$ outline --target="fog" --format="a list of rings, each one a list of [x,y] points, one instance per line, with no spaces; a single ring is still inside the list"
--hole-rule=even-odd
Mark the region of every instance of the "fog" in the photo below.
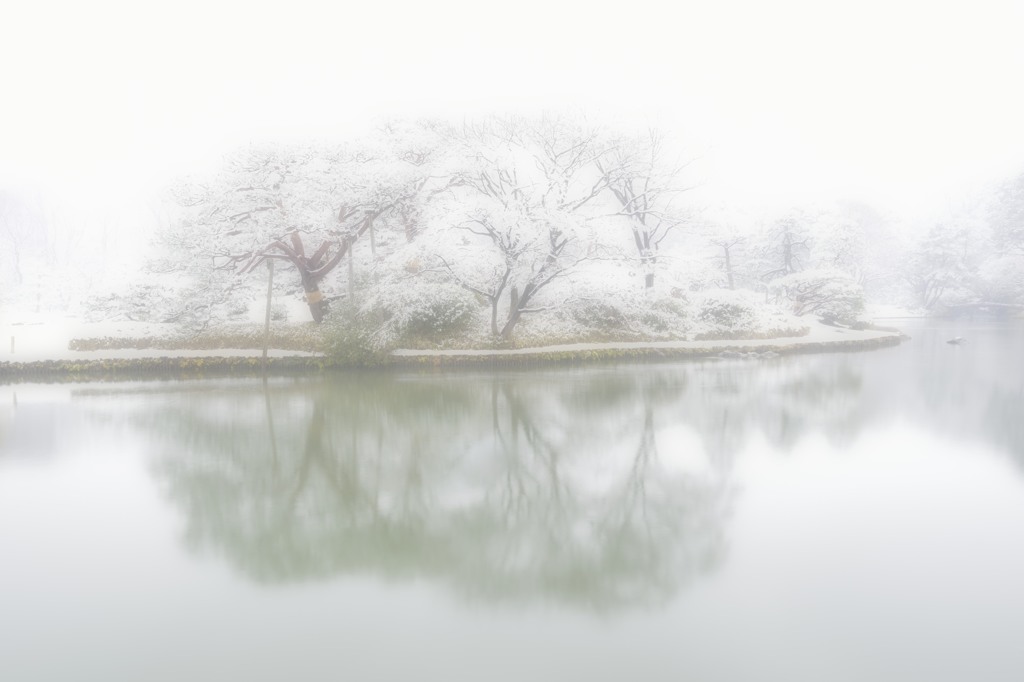
[[[763,207],[826,199],[857,199],[913,216],[932,215],[985,184],[1019,171],[1024,159],[1024,101],[1014,83],[1024,67],[1024,50],[1015,31],[1024,21],[1024,10],[1016,3],[869,2],[841,8],[812,2],[631,3],[628,9],[609,3],[547,3],[531,1],[492,7],[470,2],[400,3],[325,8],[319,4],[181,3],[165,11],[129,3],[23,3],[8,9],[0,37],[4,106],[0,112],[0,188],[39,192],[82,207],[115,207],[137,222],[140,206],[175,177],[209,167],[223,152],[252,141],[338,137],[390,116],[467,116],[496,111],[576,110],[671,129],[702,164],[701,185],[709,200]]]
[[[0,635],[0,680],[421,679],[554,680],[1014,680],[1022,666],[1024,535],[1024,221],[1024,4],[1011,2],[558,2],[305,3],[180,2],[166,5],[103,1],[8,3],[0,17]]]
[[[871,300],[880,301],[869,280],[907,273],[910,259],[930,261],[899,296],[889,284],[884,302],[931,309],[934,304],[1017,303],[1022,286],[1013,275],[1021,244],[1015,227],[990,220],[994,210],[1013,216],[1017,199],[1009,195],[994,209],[993,193],[1024,176],[1024,98],[1013,84],[1024,69],[1024,51],[1015,34],[1024,13],[1015,3],[982,3],[965,8],[921,2],[861,3],[857,7],[825,8],[813,2],[678,4],[541,3],[530,0],[511,7],[484,7],[468,2],[324,8],[314,3],[281,7],[249,3],[183,3],[170,10],[140,8],[130,3],[34,3],[12,8],[0,33],[3,105],[0,111],[0,299],[7,307],[34,295],[39,313],[50,276],[76,292],[58,296],[61,311],[91,296],[106,296],[152,278],[153,259],[166,255],[156,240],[181,225],[170,189],[188,180],[221,184],[233,154],[262,145],[310,145],[321,150],[345,140],[367,140],[385,121],[481,121],[496,116],[559,116],[625,131],[659,130],[685,165],[686,198],[673,206],[680,229],[663,247],[661,265],[694,273],[685,287],[705,288],[718,246],[686,244],[713,231],[757,232],[797,211],[855,222],[864,243],[899,243],[899,250],[865,256],[867,266],[847,269]],[[940,301],[925,289],[942,261],[923,243],[930,230],[945,244],[963,232],[976,251],[953,276],[962,292]],[[770,269],[751,270],[759,292]],[[789,270],[832,267],[821,258]],[[665,252],[701,253],[696,264]]]

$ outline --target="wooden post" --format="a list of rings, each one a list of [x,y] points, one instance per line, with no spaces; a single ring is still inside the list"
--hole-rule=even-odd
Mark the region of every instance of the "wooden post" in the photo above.
[[[15,353],[15,337],[13,334],[10,339],[10,351],[12,355]]]
[[[267,259],[268,271],[268,286],[265,313],[265,322],[264,339],[262,356],[264,367],[267,363],[270,334],[271,310],[274,268],[272,259]]]

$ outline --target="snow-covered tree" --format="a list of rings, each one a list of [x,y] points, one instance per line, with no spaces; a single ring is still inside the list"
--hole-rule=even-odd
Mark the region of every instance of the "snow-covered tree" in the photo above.
[[[507,343],[524,315],[552,308],[554,301],[542,301],[541,293],[584,261],[598,257],[601,219],[589,209],[606,185],[593,171],[593,158],[602,152],[599,136],[562,119],[545,118],[538,121],[519,119],[497,119],[451,131],[450,139],[461,160],[447,191],[434,199],[423,240],[424,268],[445,272],[454,282],[484,299],[490,307],[490,330],[493,337]]]
[[[392,217],[397,222],[411,213],[410,203],[415,202],[428,177],[427,162],[432,149],[398,144],[386,129],[356,145],[278,146],[248,148],[230,156],[221,172],[212,177],[179,185],[173,194],[182,209],[180,217],[161,237],[172,258],[164,269],[183,269],[191,272],[221,270],[237,276],[250,273],[267,260],[285,261],[296,269],[313,319],[320,323],[328,309],[328,298],[321,289],[325,279],[351,253],[359,240]]]
[[[797,315],[814,314],[829,322],[835,321],[849,323],[855,321],[864,309],[864,297],[862,287],[851,277],[834,269],[812,269],[791,274],[775,280],[771,284],[771,290],[778,294],[779,298],[788,303],[793,313]]]
[[[667,144],[662,134],[655,130],[649,130],[646,134],[618,137],[610,141],[607,151],[592,150],[593,161],[601,174],[600,181],[614,198],[617,214],[630,232],[635,253],[644,275],[644,285],[646,289],[654,288],[659,247],[672,230],[684,222],[684,215],[678,204],[679,195],[687,189],[681,182],[681,174],[686,164],[671,159]]]
[[[782,217],[768,223],[760,232],[753,241],[751,252],[759,278],[766,283],[772,280],[792,274],[808,267],[811,256],[813,218],[803,211],[792,211]]]
[[[951,304],[971,302],[977,300],[975,291],[976,277],[988,246],[987,227],[978,220],[962,217],[934,225],[915,247],[905,276],[920,305],[927,309],[932,309],[941,304]]]
[[[749,249],[751,238],[751,221],[749,217],[731,208],[719,208],[702,215],[700,222],[700,234],[711,246],[710,258],[726,278],[718,285],[725,284],[726,288],[733,290],[737,288],[737,280],[742,281],[748,269]]]
[[[0,190],[0,299],[16,300],[24,310],[46,311],[69,310],[83,298],[97,281],[114,273],[132,272],[134,255],[117,243],[113,217],[106,210],[93,206],[83,207],[68,201],[52,191],[19,189],[15,190]],[[104,261],[119,263],[117,268],[102,268]]]
[[[815,226],[815,234],[811,251],[811,261],[816,268],[837,271],[856,281],[861,281],[864,275],[866,252],[866,243],[864,231],[859,223],[847,216],[831,214],[823,217]]]
[[[39,228],[43,220],[37,208],[23,198],[12,192],[0,192],[0,286],[5,291],[10,291],[22,284],[25,276],[23,262],[28,253],[38,249],[41,245],[42,232]]]

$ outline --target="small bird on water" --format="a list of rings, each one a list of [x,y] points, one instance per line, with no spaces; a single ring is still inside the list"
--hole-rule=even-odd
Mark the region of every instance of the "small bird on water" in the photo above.
[[[965,343],[966,339],[963,337],[958,336],[947,341],[948,344],[961,345]]]

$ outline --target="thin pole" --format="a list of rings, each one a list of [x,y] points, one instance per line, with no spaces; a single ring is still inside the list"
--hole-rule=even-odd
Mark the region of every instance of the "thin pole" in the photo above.
[[[262,358],[265,366],[267,361],[270,336],[271,308],[273,285],[274,268],[272,259],[267,259],[268,271],[268,284],[265,317],[264,342],[262,354]]]

